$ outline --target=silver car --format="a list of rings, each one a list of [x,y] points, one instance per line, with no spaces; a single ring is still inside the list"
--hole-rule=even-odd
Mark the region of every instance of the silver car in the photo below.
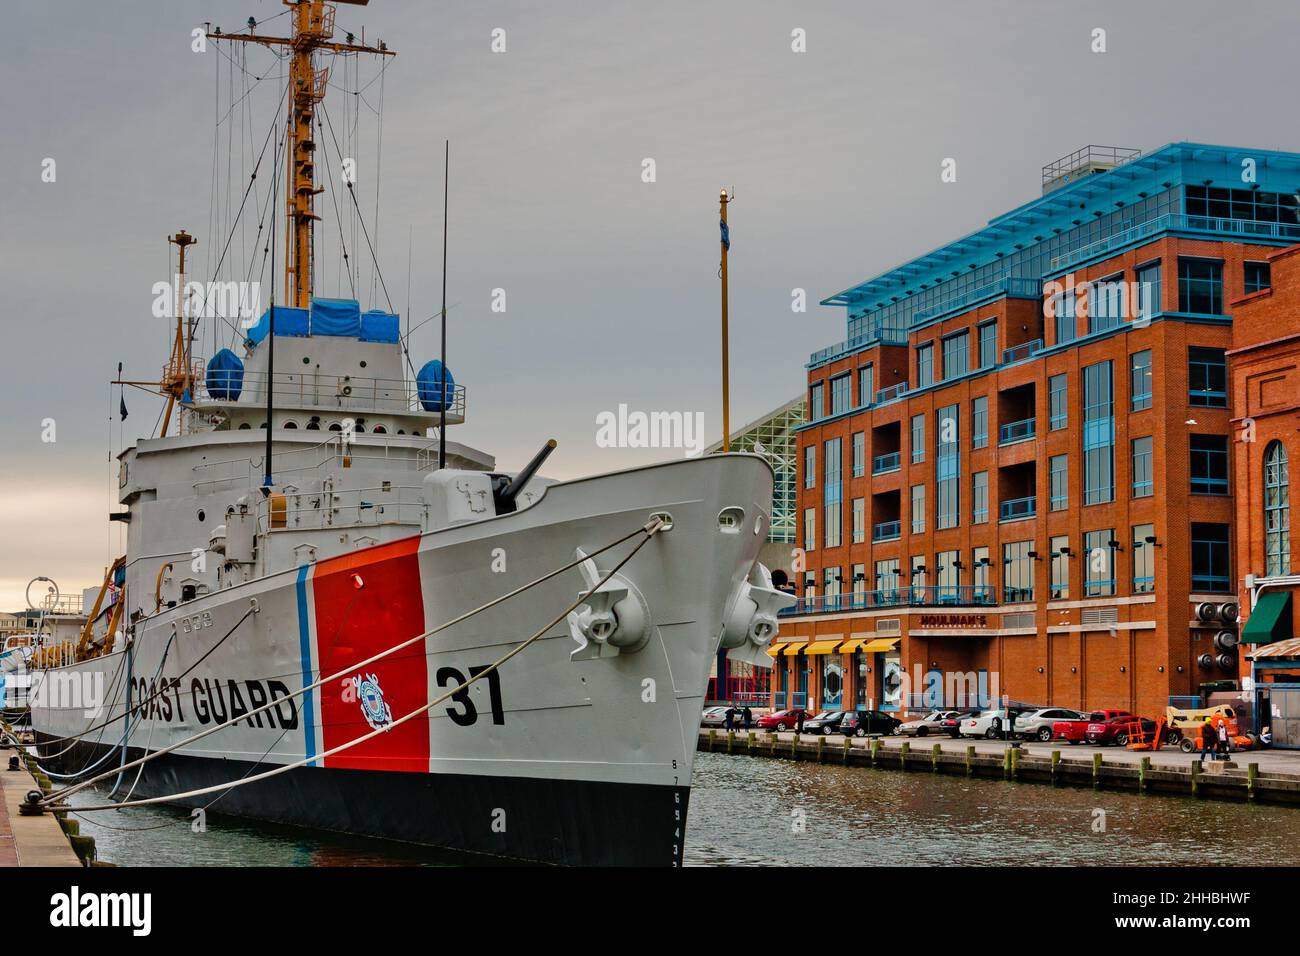
[[[1044,742],[1050,742],[1053,737],[1053,724],[1059,720],[1085,720],[1088,716],[1077,711],[1065,708],[1045,708],[1017,715],[1014,725],[1016,736],[1029,740],[1034,739]]]
[[[937,735],[943,734],[955,736],[956,726],[944,726],[943,721],[955,719],[961,715],[959,711],[934,711],[919,719],[904,722],[896,730],[897,735],[924,737],[932,734]]]

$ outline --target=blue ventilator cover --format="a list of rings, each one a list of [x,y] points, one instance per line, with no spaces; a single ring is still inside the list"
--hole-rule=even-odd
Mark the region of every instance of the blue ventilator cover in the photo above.
[[[244,374],[244,364],[229,348],[223,348],[210,359],[206,367],[205,382],[210,397],[219,401],[237,401],[241,393]],[[277,308],[277,331],[279,326],[280,310]]]
[[[416,376],[418,396],[422,407],[427,411],[443,411],[443,400],[439,395],[444,396],[448,410],[454,403],[455,382],[450,370],[445,370],[440,360],[431,360],[422,366]]]
[[[287,336],[306,337],[309,333],[309,314],[307,310],[284,306],[275,306],[275,330],[277,336]],[[258,344],[266,338],[270,325],[270,309],[262,314],[257,324],[247,330],[247,339],[254,344]]]
[[[380,310],[369,310],[361,315],[360,322],[361,331],[360,335],[361,341],[385,343],[399,343],[400,319],[398,315],[386,313]]]
[[[361,333],[361,315],[358,301],[353,300],[313,298],[311,308],[311,335],[316,336],[333,336],[358,337]]]

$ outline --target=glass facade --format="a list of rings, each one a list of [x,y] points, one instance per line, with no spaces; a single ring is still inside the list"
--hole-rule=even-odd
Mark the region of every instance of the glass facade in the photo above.
[[[842,494],[843,488],[841,439],[835,438],[826,442],[824,448],[825,479],[823,493],[825,512],[824,523],[826,548],[837,547],[841,544],[842,524]]]
[[[1090,505],[1112,501],[1114,497],[1114,435],[1112,362],[1106,361],[1083,368],[1083,421],[1084,505]]]
[[[936,480],[936,527],[940,529],[953,528],[959,524],[960,512],[960,443],[959,439],[960,425],[959,406],[955,404],[938,409],[937,413]]]

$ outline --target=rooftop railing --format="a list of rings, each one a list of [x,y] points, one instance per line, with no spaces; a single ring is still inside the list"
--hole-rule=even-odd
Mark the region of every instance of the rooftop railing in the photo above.
[[[1033,417],[1008,423],[999,427],[999,444],[1004,445],[1022,441],[1034,437],[1036,433],[1036,421]]]

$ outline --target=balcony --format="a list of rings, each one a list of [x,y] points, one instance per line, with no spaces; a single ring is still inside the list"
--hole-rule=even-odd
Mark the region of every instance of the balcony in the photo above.
[[[907,391],[908,386],[906,382],[901,382],[880,390],[876,394],[876,400],[875,404],[879,405],[884,404],[900,399]]]
[[[1036,513],[1036,497],[1027,497],[1002,501],[999,507],[1001,521],[1005,522],[1025,519],[1034,517]]]
[[[923,586],[886,588],[865,591],[856,591],[827,596],[814,596],[798,600],[796,604],[779,612],[782,617],[842,611],[898,608],[903,607],[987,607],[997,605],[996,589],[990,586],[962,585],[958,586],[928,587]]]
[[[1005,350],[1002,357],[1002,366],[1010,365],[1028,359],[1043,348],[1043,339],[1037,339]]]
[[[1003,588],[1004,596],[1004,602],[1009,604],[1018,603],[1032,603],[1034,600],[1033,587],[1012,587],[1008,586]]]
[[[880,542],[896,540],[901,537],[901,522],[897,520],[874,524],[872,542]]]
[[[872,475],[881,475],[900,470],[901,464],[900,452],[893,452],[888,454],[878,455],[873,458]]]
[[[1034,438],[1036,433],[1036,420],[1031,417],[999,426],[999,445],[1006,445]]]

